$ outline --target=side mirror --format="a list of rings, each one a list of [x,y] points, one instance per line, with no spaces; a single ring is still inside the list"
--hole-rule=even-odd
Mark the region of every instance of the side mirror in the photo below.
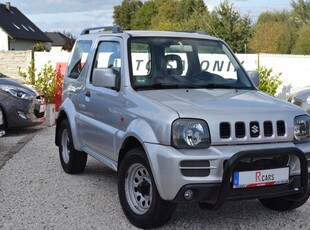
[[[95,86],[110,88],[115,88],[116,86],[116,76],[113,72],[113,69],[109,68],[95,68],[93,72],[92,80],[92,84]]]
[[[247,73],[249,77],[255,86],[258,87],[259,85],[260,78],[259,73],[260,72],[254,71],[247,71]]]

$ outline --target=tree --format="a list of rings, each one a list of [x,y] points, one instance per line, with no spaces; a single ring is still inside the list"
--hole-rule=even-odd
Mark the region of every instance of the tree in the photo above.
[[[180,0],[178,4],[176,12],[176,16],[175,18],[178,22],[190,20],[188,19],[195,13],[203,13],[207,8],[205,5],[203,0]]]
[[[206,9],[205,11],[201,12],[193,12],[193,14],[186,20],[179,22],[179,27],[184,31],[188,30],[191,31],[199,31],[199,30],[203,31],[207,31],[210,29],[207,24],[210,19],[210,15],[208,10]]]
[[[257,25],[256,29],[250,42],[250,47],[252,51],[259,53],[280,53],[284,54],[289,53],[291,45],[291,40],[289,27],[288,27],[287,23],[283,22],[266,21]]]
[[[205,20],[209,21],[210,16],[209,13],[208,9],[203,0],[181,0],[179,3],[177,10],[176,16],[176,20],[179,24],[179,28],[184,31],[189,30],[195,31],[200,30],[204,30],[206,26],[206,24]]]
[[[131,23],[131,27],[132,29],[141,30],[146,30],[150,29],[152,23],[152,19],[157,13],[157,7],[154,1],[146,1],[135,14],[132,19]]]
[[[274,12],[265,12],[261,13],[258,19],[256,25],[252,29],[252,37],[250,40],[250,47],[251,51],[255,52],[270,53],[280,53],[285,54],[290,53],[294,42],[294,33],[295,29],[290,20],[290,13],[286,11],[276,11]]]
[[[122,27],[123,29],[127,29],[130,30],[132,21],[135,15],[138,11],[142,5],[142,2],[137,0],[123,0],[121,5],[115,6],[113,15],[114,23],[115,24]]]
[[[310,55],[310,25],[303,25],[299,30],[297,34],[298,37],[292,51],[293,54],[299,54]]]
[[[208,17],[209,13],[207,8],[203,0],[155,0],[144,2],[134,15],[131,21],[131,29],[144,30],[199,30],[203,29],[204,25],[202,22],[201,17]]]
[[[280,11],[268,12],[270,11],[262,12],[259,16],[256,24],[260,25],[259,24],[271,21],[276,22],[288,22],[290,17],[290,12],[283,10],[284,11]]]
[[[223,1],[211,14],[211,26],[213,29],[212,31],[208,30],[210,34],[216,35],[225,40],[235,52],[245,52],[246,47],[248,43],[249,38],[251,34],[251,19],[247,16],[241,16],[238,10],[234,8],[233,4],[229,5],[228,0]]]
[[[39,43],[34,44],[31,49],[35,52],[46,51],[48,50],[47,44],[42,42],[37,42]]]
[[[76,38],[76,37],[69,32],[63,31],[63,33],[62,33],[64,36],[65,45],[63,46],[63,50],[65,50],[69,52],[71,51],[75,42]]]
[[[176,19],[177,11],[175,10],[178,6],[179,2],[178,0],[157,0],[153,2],[155,2],[157,10],[157,14],[152,18],[151,29],[154,30],[179,30],[180,28],[178,22],[174,19]]]
[[[291,1],[292,10],[291,15],[294,22],[297,28],[299,28],[305,25],[310,25],[310,1],[308,0],[298,0],[294,1],[295,0]]]

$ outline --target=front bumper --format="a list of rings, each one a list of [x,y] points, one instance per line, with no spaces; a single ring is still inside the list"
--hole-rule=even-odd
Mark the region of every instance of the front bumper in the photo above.
[[[296,148],[291,148],[287,149],[275,149],[271,154],[269,150],[258,150],[238,152],[227,161],[224,167],[222,182],[215,184],[191,184],[183,186],[173,200],[176,203],[183,203],[187,201],[184,196],[185,192],[191,190],[195,196],[190,200],[195,202],[204,201],[209,202],[209,206],[215,209],[219,209],[224,204],[226,200],[232,200],[266,198],[290,195],[290,199],[301,200],[305,197],[309,188],[308,182],[310,178],[308,171],[308,164],[304,153]],[[234,189],[231,180],[236,165],[243,159],[255,157],[266,157],[276,155],[274,154],[283,156],[287,155],[290,156],[294,155],[299,159],[301,172],[300,175],[292,176],[289,177],[289,182],[290,183],[263,187],[251,188],[244,188]]]
[[[159,193],[163,199],[178,203],[189,202],[184,197],[184,191],[189,190],[194,190],[194,198],[190,201],[209,201],[213,204],[215,208],[219,208],[226,200],[241,199],[249,199],[298,194],[296,199],[299,199],[306,194],[308,187],[308,162],[305,153],[309,153],[309,144],[304,144],[298,147],[289,141],[285,143],[274,143],[254,145],[222,146],[213,146],[206,150],[178,150],[168,146],[162,146],[151,144],[145,144],[146,149],[152,170],[154,179]],[[290,169],[289,184],[277,185],[255,188],[232,189],[232,174],[236,165],[240,160],[251,157],[271,157],[276,155],[285,156],[289,156],[289,160],[288,165]],[[201,176],[187,176],[182,173],[180,165],[184,161],[209,161],[209,174]],[[263,165],[261,169],[267,169]]]
[[[2,101],[3,105],[4,112],[6,116],[7,128],[11,129],[28,127],[37,125],[42,124],[45,120],[45,102],[44,97],[40,96],[33,98],[33,100],[29,100],[19,99],[11,96],[6,98],[6,99]]]

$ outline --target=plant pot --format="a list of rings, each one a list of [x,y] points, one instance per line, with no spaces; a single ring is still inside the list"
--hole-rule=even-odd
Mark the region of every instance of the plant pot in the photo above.
[[[47,104],[46,107],[46,118],[44,123],[43,124],[43,125],[50,126],[54,125],[55,124],[56,116],[55,108],[55,104]]]

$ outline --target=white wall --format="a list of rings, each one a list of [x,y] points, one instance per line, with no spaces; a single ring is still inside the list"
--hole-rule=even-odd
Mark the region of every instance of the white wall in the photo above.
[[[305,86],[310,85],[310,55],[290,55],[268,54],[237,54],[237,57],[243,65],[246,70],[256,70],[258,63],[258,58],[260,62],[260,65],[268,68],[272,68],[273,70],[272,74],[282,73],[280,79],[283,83],[282,87],[278,90],[281,91],[283,86],[292,86],[292,91]],[[67,62],[69,58],[69,52],[35,52],[35,56],[34,54],[37,69],[40,70],[49,59],[51,61],[52,65],[56,67],[56,62]]]
[[[70,53],[65,51],[61,52],[34,52],[34,55],[35,65],[38,71],[40,71],[48,61],[50,61],[52,66],[56,67],[56,64],[60,62],[61,63],[67,63]]]
[[[0,29],[0,51],[8,51],[8,36],[2,29],[1,27]]]
[[[253,70],[257,68],[259,58],[260,66],[264,66],[273,70],[272,74],[275,75],[281,73],[280,79],[283,83],[278,89],[277,96],[282,99],[287,99],[287,96],[292,92],[298,89],[306,86],[310,86],[310,55],[293,55],[271,54],[237,54],[237,56],[240,61],[244,61],[243,64],[246,70]]]

